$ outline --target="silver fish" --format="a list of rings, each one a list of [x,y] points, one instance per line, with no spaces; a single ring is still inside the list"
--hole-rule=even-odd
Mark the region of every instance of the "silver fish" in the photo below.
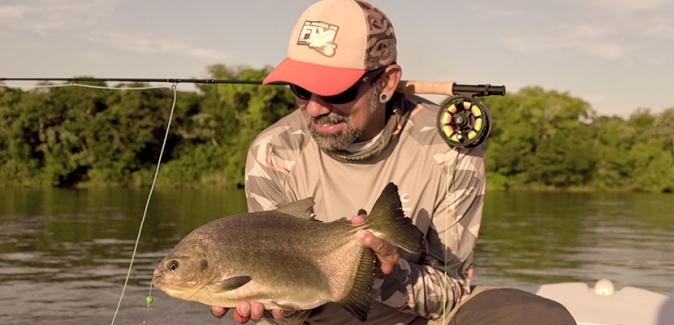
[[[165,257],[154,271],[152,283],[158,289],[175,298],[203,303],[209,306],[234,307],[241,300],[262,302],[266,309],[301,310],[311,309],[329,302],[336,302],[361,321],[366,320],[370,308],[369,291],[373,284],[374,254],[372,250],[361,245],[354,234],[360,229],[369,230],[378,237],[411,253],[419,253],[422,248],[423,235],[403,213],[397,186],[390,182],[382,192],[365,221],[360,224],[353,224],[349,221],[321,222],[314,219],[313,200],[309,198],[294,202],[271,211],[238,214],[213,221],[197,228],[180,241],[176,247]]]

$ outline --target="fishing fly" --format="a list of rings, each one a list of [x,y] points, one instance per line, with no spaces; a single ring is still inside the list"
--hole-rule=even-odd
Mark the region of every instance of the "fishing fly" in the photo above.
[[[151,281],[150,283],[150,287],[148,296],[146,298],[147,309],[145,315],[144,319],[142,323],[143,324],[145,324],[147,320],[147,317],[149,313],[149,309],[151,304],[153,303],[154,299],[152,295],[152,291],[153,285]]]

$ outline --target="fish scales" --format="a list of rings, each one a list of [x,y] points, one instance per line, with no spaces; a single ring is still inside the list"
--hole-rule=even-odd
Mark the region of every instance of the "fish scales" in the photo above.
[[[355,234],[356,228],[347,223],[324,223],[315,221],[311,222],[280,213],[266,213],[262,212],[249,215],[237,215],[215,221],[212,227],[205,227],[206,231],[195,231],[194,238],[208,246],[216,247],[225,240],[231,244],[212,251],[214,259],[225,261],[239,260],[239,263],[220,266],[220,274],[225,278],[246,274],[252,278],[249,284],[241,288],[237,292],[241,299],[258,300],[275,308],[285,308],[292,307],[302,309],[317,303],[338,300],[344,297],[334,295],[345,294],[343,290],[338,290],[339,286],[350,285],[354,280],[357,255],[352,251],[359,246],[354,236],[347,236],[346,233]],[[287,302],[287,297],[306,291],[305,299],[295,299],[294,303]],[[277,303],[266,303],[264,295],[272,293]],[[210,305],[222,305],[231,301],[219,301],[214,297]],[[278,271],[278,265],[283,265],[283,272]],[[237,225],[236,229],[230,225]],[[321,233],[321,237],[314,236]],[[350,260],[354,262],[344,264]]]
[[[368,291],[373,282],[374,255],[371,250],[361,245],[354,234],[360,229],[369,230],[396,245],[412,253],[420,253],[422,246],[422,234],[403,213],[396,185],[390,183],[384,190],[364,223],[358,224],[348,222],[335,222],[325,223],[313,220],[313,202],[310,198],[294,202],[273,211],[246,213],[223,218],[208,223],[194,230],[179,242],[154,271],[153,285],[173,297],[185,300],[200,302],[210,306],[233,307],[241,300],[259,301],[267,308],[291,310],[296,309],[311,309],[329,302],[337,302],[359,319],[364,320],[370,307]]]

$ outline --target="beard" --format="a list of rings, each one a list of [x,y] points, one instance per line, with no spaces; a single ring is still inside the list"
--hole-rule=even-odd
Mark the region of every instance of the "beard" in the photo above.
[[[343,150],[355,143],[362,137],[365,132],[365,128],[355,128],[348,117],[331,111],[329,114],[316,117],[311,117],[307,116],[308,120],[308,127],[312,136],[322,150],[334,151]],[[346,125],[346,130],[330,134],[325,134],[317,132],[314,127],[314,123],[319,124],[330,124],[344,122]],[[373,114],[379,106],[379,95],[381,92],[381,85],[375,83],[371,92],[371,97],[368,106],[368,110],[369,114]]]
[[[309,129],[312,136],[322,150],[336,151],[345,149],[352,144],[357,142],[358,139],[364,134],[364,130],[355,128],[350,121],[348,117],[331,112],[330,114],[317,117],[309,117]],[[343,121],[346,125],[346,130],[330,134],[325,134],[317,132],[314,127],[314,123],[323,124],[339,123]]]

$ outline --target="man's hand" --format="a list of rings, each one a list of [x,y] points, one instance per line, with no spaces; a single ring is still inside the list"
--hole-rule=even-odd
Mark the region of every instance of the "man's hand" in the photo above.
[[[378,238],[370,232],[365,230],[359,230],[356,235],[361,244],[372,249],[374,252],[376,257],[375,266],[375,276],[380,277],[389,273],[392,272],[393,268],[400,258],[396,247],[383,240]],[[359,213],[359,215],[351,217],[351,222],[355,224],[361,223],[365,221],[366,215]]]
[[[243,324],[251,320],[258,322],[264,316],[264,307],[261,303],[257,302],[240,301],[234,311],[233,317],[236,322]],[[230,308],[211,306],[211,314],[217,318],[223,318]],[[281,319],[285,316],[283,310],[275,309],[270,311],[275,319]]]

